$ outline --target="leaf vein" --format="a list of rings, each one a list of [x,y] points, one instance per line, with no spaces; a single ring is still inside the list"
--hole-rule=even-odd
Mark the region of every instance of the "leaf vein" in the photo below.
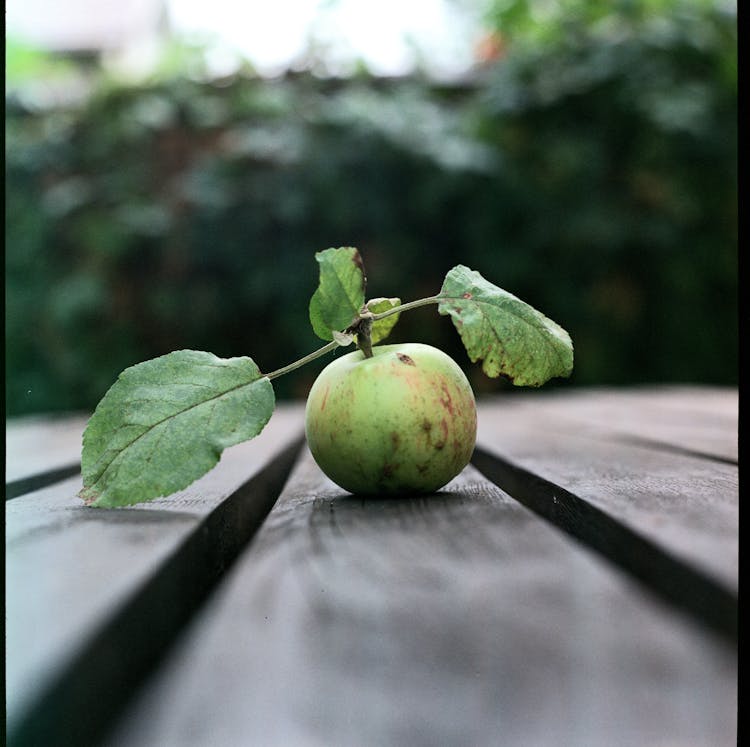
[[[213,400],[216,400],[231,393],[262,380],[263,376],[235,386],[198,403],[192,404],[181,410],[166,416],[160,420],[146,427],[144,431],[132,439],[121,448],[115,455],[93,478],[90,487],[97,485],[109,468],[117,458],[120,455],[124,454],[135,443],[162,423],[172,418],[176,418],[195,408]]]
[[[462,296],[449,296],[441,295],[440,298],[449,301],[456,301],[466,305],[471,304],[476,305],[482,316],[483,323],[486,322],[489,326],[495,339],[502,345],[502,340],[491,319],[484,309],[487,306],[496,310],[500,307],[487,300],[473,298],[467,299]],[[539,334],[543,336],[547,327],[543,320],[533,317],[529,319],[520,314],[512,308],[502,307],[503,311],[513,316],[521,322],[531,326]],[[565,361],[563,357],[563,352],[558,346],[553,346],[554,353],[561,366],[565,366]]]

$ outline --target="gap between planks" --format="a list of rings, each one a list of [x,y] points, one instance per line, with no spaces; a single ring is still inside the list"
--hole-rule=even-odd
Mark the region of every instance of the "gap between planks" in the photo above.
[[[690,744],[712,747],[733,745],[735,739],[736,669],[733,655],[699,627],[643,593],[639,587],[508,496],[470,467],[436,495],[410,498],[365,499],[349,496],[325,478],[305,450],[273,511],[223,583],[115,728],[106,747],[235,747],[244,743],[276,747],[345,747],[526,744],[624,747],[635,744]]]
[[[166,530],[179,541],[166,557],[154,553],[155,567],[135,588],[103,617],[77,646],[60,639],[56,649],[47,653],[55,662],[42,661],[24,674],[24,681],[31,681],[34,690],[23,684],[24,698],[17,704],[20,681],[15,675],[23,652],[14,647],[8,685],[16,690],[8,715],[8,745],[54,744],[63,747],[96,743],[129,696],[134,692],[216,585],[274,505],[303,442],[302,436],[281,438],[277,431],[278,446],[262,466],[225,498],[202,500],[196,513],[200,521],[185,522],[186,515]],[[116,517],[114,532],[121,535],[123,552],[132,551],[133,533],[146,531],[150,516],[136,508],[109,512],[103,509],[67,508],[68,516],[62,526],[44,506],[35,509],[35,493],[5,504],[19,517],[6,540],[16,548],[60,538],[60,526],[69,528],[62,540],[74,541],[73,527],[86,529],[87,519]],[[38,628],[43,620],[14,621],[24,591],[19,588],[23,567],[12,572],[14,588],[8,600],[9,621],[16,632],[19,624]],[[297,412],[286,418],[277,415],[276,429],[292,422],[300,423]],[[262,439],[249,447],[261,456]],[[194,526],[186,536],[181,535],[181,526]],[[270,427],[266,443],[275,437]],[[96,605],[96,599],[88,598],[88,606]],[[235,447],[235,459],[243,450]],[[245,465],[245,475],[254,472]],[[119,572],[128,575],[127,565]],[[58,491],[66,506],[68,499]]]
[[[611,529],[613,525],[617,531],[626,532],[622,535],[616,536],[617,541],[614,546],[618,546],[617,542],[627,548],[628,543],[632,541],[633,533],[628,530],[623,528],[619,523],[610,519],[604,514],[601,512],[597,512],[595,508],[593,514],[585,512],[588,509],[584,509],[584,515],[580,515],[581,505],[588,505],[577,496],[567,491],[563,491],[566,495],[568,514],[576,515],[576,512],[579,512],[578,518],[579,524],[591,527],[593,526],[595,530],[587,535],[579,538],[584,540],[585,543],[592,546],[592,536],[594,539],[602,534],[602,528],[607,528]],[[730,606],[734,605],[733,609],[736,611],[736,598],[730,594],[729,601],[725,598],[721,602],[720,600],[719,608],[723,612],[720,612],[719,616],[723,622],[719,621],[718,628],[716,625],[705,619],[704,610],[702,611],[692,610],[691,614],[695,615],[699,619],[705,624],[713,625],[716,628],[726,637],[732,638],[736,636],[736,616],[732,614],[732,610],[729,611],[729,617],[735,617],[734,629],[726,629],[726,620],[728,620],[726,603],[729,602]],[[675,570],[673,566],[669,566],[669,562],[667,562],[667,566],[663,566],[664,554],[660,555],[661,551],[658,546],[648,543],[647,544],[647,548],[649,552],[652,552],[655,546],[657,553],[657,568],[661,573],[666,567],[670,573]],[[514,494],[514,497],[523,504],[527,505],[539,513],[536,509],[527,502],[521,495],[525,492],[516,488],[516,489],[508,491]],[[527,472],[525,480],[529,479],[536,484],[544,483],[545,481],[532,472]],[[684,598],[687,592],[687,587],[683,586],[677,593],[678,599],[671,601],[677,602],[679,607],[680,600]],[[524,469],[511,462],[505,462],[505,469],[520,469],[523,473]],[[693,583],[696,579],[688,573],[686,577],[683,573],[682,582],[686,583],[688,582]],[[153,611],[158,601],[157,597],[153,597],[147,606]],[[546,481],[545,489],[557,489],[557,487],[553,482]],[[611,560],[612,548],[608,543],[604,549],[605,556],[608,552]],[[497,470],[497,455],[488,455],[485,451],[485,456],[489,456],[490,460],[494,460],[495,467]],[[568,530],[564,525],[563,527],[564,522],[559,517],[555,521],[559,527]],[[179,628],[174,628],[172,632],[166,636],[166,640],[170,640],[174,637],[175,631]],[[193,608],[193,611],[197,610],[202,604],[202,600],[198,600]],[[678,563],[678,574],[683,572],[686,568]],[[705,578],[700,575],[698,588],[700,589],[700,583],[705,582]],[[631,566],[633,558],[632,555],[624,565],[627,566],[630,562]],[[121,624],[122,620],[118,621],[113,619],[112,624]],[[91,713],[87,711],[85,719],[90,719]],[[677,562],[667,555],[668,560],[673,563]],[[667,572],[664,582],[668,585],[667,581],[669,576]],[[632,569],[630,569],[631,575],[638,576],[638,573],[633,573]],[[559,498],[562,494],[558,489],[557,494]],[[710,593],[716,592],[716,584],[713,589]],[[623,556],[623,557],[628,558],[627,550]],[[134,683],[129,687],[133,688],[138,683]],[[190,581],[185,581],[183,578],[183,583],[193,583]],[[136,621],[132,620],[131,619],[130,624],[135,624]],[[90,705],[91,694],[89,692],[89,704]],[[479,462],[482,458],[480,449]],[[547,491],[546,495],[549,500],[549,491]],[[622,548],[619,548],[615,554],[619,553]],[[657,592],[664,596],[664,594],[657,589]],[[57,741],[58,744],[64,744],[65,742]],[[643,567],[648,571],[647,564]],[[100,676],[105,676],[105,673],[100,673]],[[602,516],[606,519],[602,522]],[[107,687],[111,686],[107,681]],[[487,468],[487,463],[485,462],[485,468]],[[609,525],[606,521],[612,522]],[[544,495],[544,491],[539,495]],[[142,635],[147,635],[147,633],[143,633]],[[622,563],[622,559],[618,562]],[[658,563],[662,563],[661,567]],[[625,570],[629,570],[626,566]],[[124,615],[122,619],[126,619]],[[646,557],[649,557],[647,552]],[[709,579],[709,586],[711,583]]]
[[[708,627],[733,646],[738,642],[738,597],[708,575],[669,554],[665,549],[568,490],[482,448],[477,446],[471,462],[483,475],[526,507],[587,546],[642,583],[652,592]]]
[[[6,501],[38,490],[62,481],[80,473],[80,462],[75,462],[65,466],[36,473],[23,478],[7,482],[5,486],[5,497]]]
[[[666,600],[700,620],[732,644],[736,643],[738,615],[738,469],[731,455],[736,427],[736,390],[666,389],[639,391],[595,390],[588,394],[546,394],[493,399],[480,407],[478,443],[473,462],[491,479],[519,501],[621,568]],[[671,440],[655,449],[651,439],[668,435]]]

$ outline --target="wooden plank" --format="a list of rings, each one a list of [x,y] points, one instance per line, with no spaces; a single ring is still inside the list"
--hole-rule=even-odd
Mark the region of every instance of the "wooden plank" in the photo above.
[[[34,416],[14,419],[6,422],[6,482],[18,480],[40,472],[79,463],[83,431],[87,422],[87,416],[81,414],[54,418]]]
[[[6,502],[6,674],[8,723],[12,742],[56,745],[92,743],[94,734],[151,664],[215,582],[273,505],[284,478],[273,460],[302,434],[302,408],[280,406],[264,432],[257,439],[226,450],[217,468],[187,489],[154,502],[116,510],[86,508],[77,497],[80,477]]]
[[[35,473],[27,477],[5,483],[5,500],[10,500],[24,494],[35,491],[64,480],[70,477],[80,474],[80,463],[76,462],[64,466],[50,469]]]
[[[646,566],[650,560],[671,560],[693,573],[693,580],[705,579],[705,589],[717,591],[707,605],[719,598],[726,626],[736,625],[736,602],[738,583],[738,471],[735,465],[625,442],[610,433],[608,437],[601,428],[595,433],[575,428],[566,417],[558,418],[554,407],[547,407],[542,397],[537,407],[496,404],[484,406],[479,417],[478,450],[474,459],[488,475],[493,468],[482,455],[483,450],[495,457],[495,474],[490,475],[499,485],[552,521],[566,523],[565,529],[626,567],[636,562]],[[550,483],[551,487],[520,494],[535,475]],[[662,584],[661,591],[668,592],[676,577],[667,573],[660,579],[654,566],[652,580]],[[612,533],[605,537],[609,525],[622,530],[619,544],[611,543]],[[531,474],[514,482],[514,469]],[[631,551],[621,546],[628,541],[629,532]]]
[[[536,410],[542,409],[552,428],[583,433],[593,436],[644,443],[653,447],[679,451],[736,464],[738,457],[738,393],[736,388],[665,386],[644,388],[592,388],[545,392],[520,392],[512,396],[498,397],[494,401],[498,406],[526,406]],[[494,400],[488,398],[482,404],[491,405]]]
[[[630,581],[486,481],[471,466],[442,492],[430,497],[365,500],[349,496],[326,480],[306,455],[253,542],[106,743],[107,747],[234,747],[238,745],[329,747],[396,745],[513,745],[599,747],[670,744],[718,747],[736,744],[736,653],[637,588]]]
[[[15,419],[6,423],[6,483],[5,496],[6,501],[24,493],[33,491],[75,475],[80,471],[80,454],[83,432],[88,418],[82,415],[71,415],[52,419],[35,416]]]

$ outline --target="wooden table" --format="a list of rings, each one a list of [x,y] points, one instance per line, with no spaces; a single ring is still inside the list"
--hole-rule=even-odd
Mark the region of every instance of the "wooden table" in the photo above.
[[[303,444],[302,405],[281,405],[261,437],[226,451],[218,467],[185,491],[149,504],[118,510],[86,509],[76,497],[82,418],[22,420],[8,425],[6,529],[6,680],[9,745],[175,747],[561,746],[719,746],[736,744],[738,535],[737,391],[717,388],[664,387],[516,392],[479,401],[479,440],[473,464],[443,490],[430,497],[362,500],[342,492],[320,473]]]

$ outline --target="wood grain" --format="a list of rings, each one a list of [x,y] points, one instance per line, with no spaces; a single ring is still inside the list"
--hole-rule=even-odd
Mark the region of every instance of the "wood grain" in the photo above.
[[[457,745],[523,745],[527,747],[668,745],[719,746],[735,744],[736,666],[734,654],[670,609],[642,593],[633,582],[499,490],[471,468],[433,497],[362,500],[348,495],[331,484],[306,455],[258,534],[108,741],[108,747],[233,747],[240,745],[313,747]]]
[[[263,433],[257,439],[226,450],[217,468],[184,491],[150,503],[117,510],[87,509],[75,495],[82,485],[77,477],[6,502],[6,675],[8,724],[12,744],[87,744],[155,659],[194,610],[273,505],[284,479],[284,460],[275,466],[275,458],[303,434],[300,407],[280,407]]]
[[[737,466],[718,460],[667,450],[623,440],[617,422],[609,426],[602,420],[595,431],[575,427],[566,410],[564,415],[544,397],[534,400],[527,396],[524,404],[500,401],[482,406],[479,420],[478,445],[510,464],[518,466],[563,488],[599,509],[627,529],[645,538],[682,563],[691,566],[736,596],[738,583],[738,527],[739,495]],[[651,415],[652,407],[633,405],[630,417],[634,423],[641,412],[646,421]],[[696,432],[701,433],[703,414],[694,414]]]
[[[533,392],[480,401],[480,449],[500,485],[511,476],[508,495],[471,467],[435,497],[361,500],[345,494],[323,476],[305,452],[274,508],[301,430],[302,407],[280,408],[260,438],[227,451],[218,467],[186,491],[149,504],[113,511],[85,509],[76,497],[78,477],[21,496],[6,503],[6,679],[10,744],[95,745],[108,732],[107,747],[280,745],[298,747],[445,745],[549,747],[623,745],[720,747],[736,743],[737,676],[734,639],[708,629],[700,605],[737,619],[737,391],[694,386]],[[83,419],[46,430],[44,420],[7,428],[10,482],[63,467],[79,449]],[[693,597],[702,601],[683,615],[674,601]]]
[[[510,396],[484,399],[481,406],[526,406],[530,412],[543,412],[552,428],[566,432],[575,432],[593,437],[638,442],[659,450],[675,451],[736,464],[738,459],[738,393],[736,388],[673,386],[641,388],[592,388],[555,391],[520,391]]]

